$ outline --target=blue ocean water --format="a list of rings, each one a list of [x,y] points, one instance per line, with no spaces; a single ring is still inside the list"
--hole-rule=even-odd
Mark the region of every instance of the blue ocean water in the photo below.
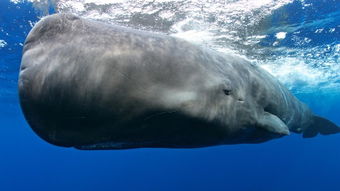
[[[30,129],[21,112],[17,94],[17,80],[21,57],[22,45],[26,36],[33,25],[40,17],[49,13],[65,11],[58,4],[54,6],[38,4],[33,1],[20,1],[0,0],[0,172],[0,191],[33,190],[81,190],[85,191],[100,190],[149,190],[192,190],[275,191],[298,190],[316,191],[325,190],[340,190],[340,134],[306,139],[296,134],[261,144],[220,146],[196,149],[141,149],[110,151],[81,151],[74,149],[57,147],[44,142]],[[315,113],[325,117],[340,125],[340,79],[339,75],[340,35],[340,2],[336,0],[294,0],[286,3],[260,18],[259,22],[243,31],[235,26],[235,30],[245,35],[240,37],[242,44],[227,40],[233,49],[246,51],[238,52],[270,69],[301,100],[308,104]],[[246,44],[247,40],[255,36],[263,36],[254,44]],[[92,1],[83,0],[83,5],[90,6]],[[246,25],[252,21],[245,19],[240,24]],[[70,8],[66,11],[82,14],[87,12],[77,12]],[[230,4],[243,1],[224,1]],[[174,25],[180,21],[172,20]],[[226,45],[219,41],[222,47]]]

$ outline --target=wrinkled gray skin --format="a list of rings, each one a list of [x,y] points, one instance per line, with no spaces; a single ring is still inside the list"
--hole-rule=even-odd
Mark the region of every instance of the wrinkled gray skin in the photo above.
[[[305,132],[312,127],[316,120],[311,111],[297,99],[271,75],[243,59],[233,55],[227,55],[198,47],[185,41],[164,35],[130,29],[89,20],[66,14],[58,14],[46,17],[36,24],[28,36],[25,42],[19,80],[20,101],[25,117],[32,128],[41,138],[55,145],[85,149],[119,149],[145,147],[190,148],[226,144],[257,143],[287,135],[291,132]],[[333,132],[310,131],[305,137],[312,137],[319,133],[326,134],[339,132],[337,127],[327,120],[320,118],[333,128]]]

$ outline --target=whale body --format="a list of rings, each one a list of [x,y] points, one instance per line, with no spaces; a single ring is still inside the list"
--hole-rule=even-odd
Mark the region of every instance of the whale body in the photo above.
[[[25,41],[18,83],[21,108],[28,123],[35,133],[48,142],[60,146],[82,149],[122,149],[147,147],[170,148],[192,148],[227,144],[260,143],[294,133],[302,133],[304,137],[313,137],[319,134],[331,134],[340,132],[339,127],[328,120],[314,115],[310,109],[296,98],[274,77],[259,67],[236,55],[224,54],[197,46],[183,40],[161,34],[146,32],[85,19],[69,14],[55,14],[42,19],[33,28]]]

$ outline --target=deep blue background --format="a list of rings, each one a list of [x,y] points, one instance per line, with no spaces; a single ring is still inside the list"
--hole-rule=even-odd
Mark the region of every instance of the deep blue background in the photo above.
[[[19,106],[17,96],[16,84],[21,55],[23,41],[30,28],[28,20],[36,21],[38,14],[29,3],[16,5],[5,0],[0,0],[0,27],[4,32],[0,32],[0,39],[4,39],[9,44],[0,50],[0,191],[25,190],[81,190],[85,191],[96,190],[184,190],[224,190],[241,191],[250,190],[254,191],[273,190],[277,191],[298,190],[318,191],[323,190],[340,190],[340,135],[322,136],[311,139],[302,139],[300,135],[294,135],[262,144],[250,145],[237,145],[221,146],[198,149],[141,149],[114,151],[83,151],[58,147],[49,144],[37,137],[29,127],[24,119]],[[295,94],[302,100],[309,104],[313,111],[332,120],[339,125],[340,102],[339,91],[332,92]],[[314,8],[320,10],[311,20],[329,14],[326,9],[327,5],[320,4]],[[340,37],[333,36],[338,42]],[[330,43],[328,38],[324,43]],[[292,23],[301,21],[293,20]]]

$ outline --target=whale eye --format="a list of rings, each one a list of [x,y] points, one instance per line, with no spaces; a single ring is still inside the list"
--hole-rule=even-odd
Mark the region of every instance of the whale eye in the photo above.
[[[229,89],[223,89],[224,94],[227,95],[231,95],[231,90]]]

